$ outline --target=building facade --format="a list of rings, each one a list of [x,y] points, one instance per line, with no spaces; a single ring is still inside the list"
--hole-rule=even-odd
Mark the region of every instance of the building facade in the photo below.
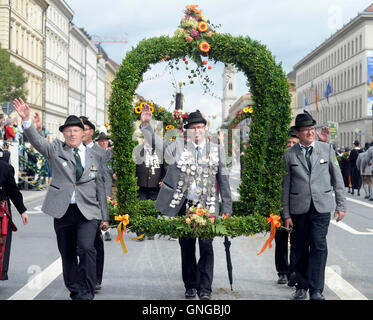
[[[221,114],[222,120],[222,124],[224,124],[228,114],[228,111],[233,104],[234,104],[237,99],[236,94],[236,85],[237,71],[233,65],[225,65],[224,71],[222,76],[223,78],[223,95],[221,103],[222,103],[222,110]]]
[[[68,99],[69,77],[69,45],[70,23],[73,17],[73,12],[63,0],[50,0],[50,5],[47,10],[46,23],[46,33],[45,86],[45,119],[44,123],[45,127],[51,134],[51,138],[56,138],[59,132],[58,127],[63,124],[68,114]]]
[[[227,123],[229,123],[236,117],[236,113],[241,110],[245,108],[245,107],[249,107],[254,105],[254,102],[251,93],[248,93],[238,98],[229,109],[228,115],[228,119]]]
[[[70,26],[69,64],[69,80],[68,103],[68,113],[72,115],[78,115],[76,116],[86,115],[86,47],[90,41],[83,31],[72,23]]]
[[[106,61],[102,58],[98,58],[97,61],[97,88],[96,93],[97,97],[96,104],[96,117],[95,121],[98,127],[103,126],[105,122],[105,96],[106,68]]]
[[[118,70],[119,66],[117,63],[112,60],[112,59],[108,58],[105,65],[106,67],[106,71],[105,92],[105,123],[109,123],[108,108],[112,91],[112,83],[115,78],[117,70]]]
[[[0,40],[2,48],[7,49],[10,53],[10,61],[23,68],[25,72],[25,75],[28,80],[26,87],[28,92],[27,101],[30,106],[32,115],[36,112],[43,116],[45,109],[44,99],[45,95],[43,82],[45,77],[45,33],[46,11],[51,2],[47,0],[0,0]]]
[[[358,139],[362,144],[373,141],[372,129],[373,123],[372,116],[373,92],[369,90],[369,81],[373,81],[373,5],[363,11],[295,65],[294,69],[296,76],[297,114],[306,109],[317,120],[317,127],[334,123],[337,128],[337,134],[333,140],[337,146],[342,147],[352,146],[354,140]]]

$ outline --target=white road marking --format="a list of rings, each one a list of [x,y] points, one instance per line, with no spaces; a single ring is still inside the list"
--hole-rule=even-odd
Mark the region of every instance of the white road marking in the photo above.
[[[344,230],[350,232],[351,234],[358,235],[373,235],[373,230],[367,228],[368,232],[362,232],[358,231],[341,221],[337,222],[335,220],[331,220],[330,222],[338,227],[339,227]]]
[[[62,262],[61,258],[59,258],[42,271],[38,273],[28,281],[28,283],[14,294],[7,300],[32,300],[39,294],[53,281],[62,273]]]
[[[326,266],[325,275],[325,282],[328,287],[342,300],[368,300],[368,298],[361,293],[349,283],[341,277],[338,273],[334,271],[332,267]]]
[[[346,197],[346,199],[352,202],[359,203],[357,204],[363,205],[370,208],[373,208],[373,204],[368,203],[363,201],[358,200],[348,197]]]
[[[43,213],[41,210],[42,206],[40,205],[38,206],[37,206],[33,208],[34,210],[27,211],[27,214],[38,214]]]

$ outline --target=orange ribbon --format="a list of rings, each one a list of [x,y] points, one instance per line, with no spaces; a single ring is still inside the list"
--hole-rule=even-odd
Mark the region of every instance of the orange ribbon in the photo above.
[[[116,216],[114,217],[115,221],[120,221],[120,222],[117,227],[117,231],[118,233],[117,237],[115,241],[117,242],[120,241],[122,248],[123,252],[126,253],[128,252],[125,245],[123,238],[123,232],[126,231],[126,227],[129,223],[129,215],[127,214],[123,215]]]
[[[270,249],[272,247],[271,243],[275,236],[276,230],[277,227],[278,229],[281,225],[280,220],[279,222],[280,216],[278,215],[270,214],[270,216],[267,220],[268,223],[271,223],[271,227],[270,236],[259,253],[256,254],[259,255],[267,248],[267,245]]]

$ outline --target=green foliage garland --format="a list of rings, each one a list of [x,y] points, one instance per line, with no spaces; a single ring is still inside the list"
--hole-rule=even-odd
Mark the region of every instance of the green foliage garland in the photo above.
[[[275,59],[265,46],[247,37],[235,37],[229,34],[214,33],[209,40],[211,47],[209,53],[199,53],[210,59],[228,64],[232,64],[246,75],[255,104],[255,110],[251,117],[250,137],[243,161],[245,163],[242,176],[242,182],[239,188],[240,200],[234,207],[233,213],[236,217],[225,219],[217,219],[216,223],[225,225],[225,234],[232,236],[246,235],[268,230],[266,219],[271,213],[279,214],[281,209],[280,197],[283,168],[283,158],[290,119],[290,98],[288,82],[281,65],[276,64]],[[189,234],[183,217],[174,219],[156,218],[157,213],[147,215],[141,207],[149,208],[149,204],[136,201],[136,190],[135,165],[132,160],[132,153],[135,143],[132,139],[134,118],[132,103],[135,92],[149,66],[161,61],[163,57],[174,59],[195,55],[194,47],[183,38],[164,36],[142,40],[137,46],[127,53],[114,81],[109,110],[112,129],[112,139],[115,145],[114,156],[114,169],[117,175],[118,199],[118,214],[130,214],[129,230],[165,235],[177,236]],[[207,230],[205,236],[211,237],[223,234]]]

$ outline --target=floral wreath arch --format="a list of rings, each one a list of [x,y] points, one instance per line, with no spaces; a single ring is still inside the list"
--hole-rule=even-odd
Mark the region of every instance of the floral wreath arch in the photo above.
[[[269,229],[268,221],[270,214],[279,214],[281,209],[280,197],[283,172],[283,158],[290,121],[290,100],[289,87],[286,75],[271,53],[264,45],[247,37],[216,33],[210,23],[196,6],[187,6],[186,14],[173,37],[165,36],[141,40],[137,46],[127,53],[117,73],[113,86],[109,109],[109,113],[114,149],[114,170],[117,176],[117,205],[109,204],[112,216],[133,232],[139,231],[151,234],[168,235],[175,237],[184,236],[200,236],[211,237],[225,235],[233,236],[250,235]],[[133,98],[138,85],[143,81],[143,75],[151,65],[166,59],[181,59],[189,55],[198,65],[203,61],[200,57],[233,65],[246,76],[255,104],[251,125],[249,142],[243,161],[244,165],[241,184],[239,188],[240,200],[233,203],[233,217],[226,219],[215,219],[214,223],[202,228],[194,228],[182,217],[167,219],[159,215],[152,201],[137,201],[137,181],[135,175],[135,164],[132,159],[132,152],[136,145],[133,138],[134,126]],[[126,219],[120,218],[127,214]]]

